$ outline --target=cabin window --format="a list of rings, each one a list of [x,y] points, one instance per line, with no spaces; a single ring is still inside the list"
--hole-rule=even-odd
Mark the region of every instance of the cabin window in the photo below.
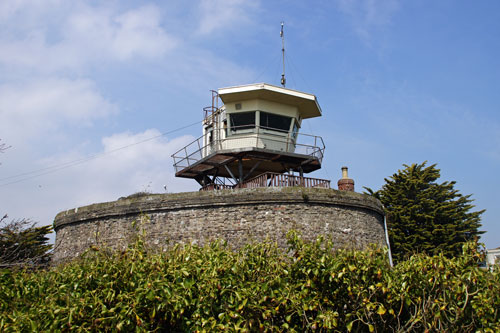
[[[205,144],[211,144],[213,141],[213,127],[210,125],[205,127],[205,136],[206,134],[205,140]]]
[[[230,114],[230,123],[231,131],[232,133],[243,130],[254,129],[255,127],[255,111],[251,111],[253,112],[248,112],[234,113]]]
[[[260,126],[266,129],[276,130],[283,132],[288,132],[291,124],[292,118],[275,114],[260,111]]]

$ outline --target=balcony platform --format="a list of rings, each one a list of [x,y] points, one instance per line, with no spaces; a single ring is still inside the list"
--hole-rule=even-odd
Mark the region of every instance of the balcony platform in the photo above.
[[[217,176],[229,178],[239,177],[240,173],[239,166],[239,161],[242,161],[242,170],[246,180],[266,172],[279,173],[283,173],[290,170],[297,171],[301,168],[304,173],[308,173],[317,170],[321,168],[321,158],[318,156],[286,152],[251,147],[249,148],[242,148],[216,151],[205,157],[197,159],[196,156],[184,157],[177,163],[174,166],[176,170],[176,177],[191,178],[196,178],[202,175],[214,175],[217,171]]]

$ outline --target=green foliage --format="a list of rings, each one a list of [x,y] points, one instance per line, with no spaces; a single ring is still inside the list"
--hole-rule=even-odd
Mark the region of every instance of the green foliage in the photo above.
[[[450,257],[461,254],[462,246],[467,242],[476,240],[483,231],[479,231],[480,225],[480,216],[485,210],[472,212],[473,207],[471,195],[461,195],[454,187],[455,181],[439,183],[436,182],[440,176],[440,170],[436,168],[436,164],[426,167],[426,162],[420,164],[404,165],[406,169],[400,170],[391,177],[385,179],[385,183],[380,190],[375,192],[367,187],[368,193],[380,199],[386,210],[388,228],[392,253],[396,260],[404,259],[414,253],[441,254]]]
[[[365,251],[333,250],[331,242],[319,239],[316,243],[305,243],[293,232],[289,237],[288,255],[271,244],[253,244],[235,252],[222,243],[216,242],[203,246],[175,246],[162,253],[147,252],[141,240],[125,251],[110,254],[107,249],[93,248],[80,260],[42,272],[0,271],[0,332],[32,331],[229,331],[350,331],[355,332],[416,331],[498,331],[500,327],[500,273],[480,270],[475,264],[477,254],[474,244],[464,247],[464,254],[452,259],[441,256],[429,257],[422,254],[415,256],[391,269],[387,262],[387,252],[374,248]]]
[[[48,252],[52,247],[47,236],[52,232],[51,226],[36,227],[34,222],[26,219],[14,220],[6,222],[7,214],[0,221],[0,268],[4,267],[23,266],[28,266],[32,267],[47,264],[50,259],[50,255]]]

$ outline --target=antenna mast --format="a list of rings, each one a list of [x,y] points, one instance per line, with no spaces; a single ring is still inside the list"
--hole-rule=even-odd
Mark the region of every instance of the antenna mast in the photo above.
[[[284,35],[284,22],[281,22],[281,27],[280,36],[282,40],[282,49],[283,67],[283,72],[281,76],[281,84],[284,88],[286,84],[285,73],[285,54]]]

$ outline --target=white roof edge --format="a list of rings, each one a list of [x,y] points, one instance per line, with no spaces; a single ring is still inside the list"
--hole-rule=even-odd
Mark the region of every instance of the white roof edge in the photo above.
[[[321,113],[323,113],[320,105],[319,104],[317,98],[316,100],[316,97],[314,101],[321,115],[323,114]]]
[[[316,101],[316,96],[312,94],[306,93],[299,91],[287,88],[280,87],[265,83],[257,83],[253,84],[243,85],[238,86],[219,88],[218,91],[219,95],[234,93],[250,91],[263,89],[276,92],[290,95],[309,100]]]

